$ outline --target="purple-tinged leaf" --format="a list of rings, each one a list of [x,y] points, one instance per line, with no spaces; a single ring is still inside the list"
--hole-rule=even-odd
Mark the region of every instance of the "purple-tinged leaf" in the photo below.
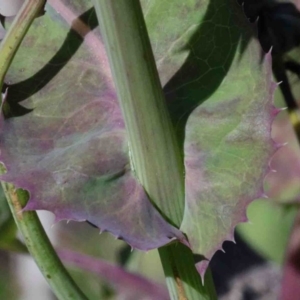
[[[134,178],[130,165],[124,124],[116,98],[103,45],[97,33],[90,30],[96,26],[93,12],[89,11],[74,21],[75,16],[87,9],[81,1],[49,0],[46,16],[37,19],[25,40],[6,79],[10,86],[8,97],[12,116],[16,112],[24,116],[1,121],[4,134],[0,142],[1,158],[8,170],[3,178],[30,191],[31,197],[27,209],[47,209],[56,213],[58,219],[87,220],[109,231],[142,250],[162,245],[175,237],[183,239],[181,232],[168,225],[151,205],[142,188]],[[216,250],[220,249],[223,241],[231,238],[235,226],[246,219],[246,205],[263,194],[263,179],[267,172],[269,160],[276,148],[270,136],[271,124],[278,111],[273,107],[272,96],[275,86],[271,79],[271,68],[270,57],[261,65],[261,52],[257,41],[250,39],[250,29],[240,8],[234,0],[151,1],[143,1],[147,25],[167,99],[172,119],[176,127],[182,149],[185,153],[186,181],[186,205],[182,229],[187,234],[194,252],[210,259]],[[198,268],[203,275],[206,265],[205,261]],[[71,23],[73,31],[67,33]],[[19,102],[26,99],[21,106]]]
[[[134,177],[130,166],[125,128],[120,109],[116,98],[104,49],[100,36],[90,29],[97,26],[94,10],[89,10],[77,18],[79,12],[88,9],[80,2],[53,0],[48,2],[46,15],[36,20],[21,46],[5,81],[9,84],[7,102],[11,108],[10,117],[17,113],[23,116],[0,120],[2,133],[0,145],[1,149],[0,159],[4,162],[7,172],[1,178],[29,191],[30,199],[25,209],[30,210],[44,209],[54,212],[57,221],[64,219],[82,221],[86,220],[94,224],[103,231],[109,231],[119,239],[123,239],[135,248],[147,250],[161,246],[176,238],[183,240],[184,236],[179,230],[168,224],[152,205],[142,187]],[[19,102],[26,99],[20,107]]]
[[[271,166],[276,172],[271,173],[266,177],[267,193],[268,196],[277,202],[282,203],[299,203],[300,199],[300,188],[299,184],[300,180],[300,153],[299,144],[289,117],[287,111],[279,115],[274,122],[272,131],[274,138],[278,143],[285,144],[275,155],[272,161]]]
[[[74,252],[59,249],[58,254],[64,262],[79,268],[96,274],[102,278],[110,284],[116,289],[117,293],[121,295],[123,300],[139,299],[140,300],[149,300],[153,299],[160,300],[165,300],[169,299],[168,293],[166,288],[145,278],[140,275],[128,272],[118,266],[115,266],[102,260],[92,257]]]
[[[263,181],[269,170],[269,162],[277,148],[271,137],[271,125],[279,110],[273,106],[273,94],[277,85],[272,81],[271,57],[269,53],[262,63],[261,58],[261,47],[256,39],[251,39],[252,31],[241,9],[235,1],[211,0],[213,1],[202,1],[202,9],[207,8],[198,29],[196,25],[193,34],[185,48],[191,50],[184,64],[165,86],[174,122],[177,126],[180,138],[184,138],[186,203],[181,230],[187,234],[193,252],[210,260],[214,253],[221,248],[224,240],[233,240],[233,230],[238,223],[246,221],[246,208],[251,201],[263,196]],[[196,265],[202,277],[208,265],[208,260],[203,260]]]

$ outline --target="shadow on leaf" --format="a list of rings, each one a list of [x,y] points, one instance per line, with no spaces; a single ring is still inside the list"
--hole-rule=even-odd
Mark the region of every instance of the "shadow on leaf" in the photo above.
[[[33,111],[31,109],[27,109],[18,103],[30,97],[45,87],[64,67],[71,59],[85,40],[74,29],[70,29],[65,40],[60,48],[50,61],[39,71],[31,77],[21,82],[12,85],[6,84],[4,88],[8,88],[8,94],[7,101],[10,107],[10,111],[5,117],[7,118],[21,116]],[[90,31],[98,26],[97,17],[93,8],[87,11],[74,20],[73,24],[80,21],[90,29]]]
[[[218,88],[221,84],[229,70],[242,38],[241,31],[239,27],[241,13],[236,9],[230,9],[237,6],[236,1],[229,1],[211,0],[209,4],[204,18],[186,46],[183,50],[189,50],[189,54],[186,60],[182,66],[165,86],[164,90],[166,95],[168,107],[181,145],[183,145],[185,132],[185,127],[188,119],[193,110],[211,96]],[[248,35],[245,39],[249,39]]]

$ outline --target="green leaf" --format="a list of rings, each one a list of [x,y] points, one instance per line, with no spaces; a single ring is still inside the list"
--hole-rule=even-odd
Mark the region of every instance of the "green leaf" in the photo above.
[[[271,138],[271,124],[278,110],[273,107],[273,95],[276,85],[272,80],[271,57],[270,53],[261,63],[261,49],[256,39],[252,39],[253,33],[239,6],[233,1],[224,1],[215,0],[207,2],[202,0],[202,5],[207,4],[207,9],[198,29],[194,32],[187,46],[190,51],[184,64],[167,85],[167,93],[178,104],[171,107],[178,127],[184,134],[186,205],[181,230],[187,235],[194,253],[202,255],[209,260],[215,252],[220,249],[224,240],[233,240],[233,230],[238,223],[246,221],[246,207],[253,200],[263,196],[263,180],[269,170],[269,162],[277,147]],[[208,261],[202,261],[196,266],[201,274],[205,272]]]
[[[52,0],[46,8],[46,15],[36,20],[25,38],[6,78],[6,83],[9,83],[7,103],[10,107],[10,118],[1,120],[2,132],[6,132],[1,141],[1,158],[7,169],[7,173],[2,176],[2,180],[12,182],[18,187],[24,188],[30,192],[30,198],[26,210],[46,209],[55,213],[57,221],[64,219],[82,221],[86,220],[105,231],[111,231],[118,239],[123,239],[136,248],[147,250],[161,246],[177,238],[183,241],[184,237],[180,231],[167,223],[151,204],[143,188],[134,177],[130,165],[126,135],[123,119],[116,97],[107,60],[101,38],[97,33],[91,30],[97,26],[95,12],[81,1],[67,3]],[[80,11],[87,11],[79,17]],[[23,115],[17,118],[12,116]]]
[[[286,249],[290,235],[291,230],[298,210],[298,207],[294,205],[287,206],[272,202],[272,199],[265,200],[261,199],[253,202],[249,207],[248,211],[249,223],[244,224],[240,224],[237,228],[238,233],[249,243],[250,247],[258,252],[259,254],[280,264],[284,263]]]
[[[145,250],[163,245],[175,237],[182,239],[181,233],[166,223],[150,203],[142,187],[137,181],[131,168],[123,119],[116,98],[105,53],[101,39],[91,28],[96,28],[94,12],[90,10],[76,19],[79,13],[88,9],[83,1],[48,0],[47,14],[36,21],[24,41],[6,80],[9,85],[7,102],[11,109],[9,117],[20,115],[0,122],[5,135],[1,141],[1,159],[5,164],[8,171],[2,178],[30,191],[31,198],[26,209],[47,209],[53,211],[59,219],[87,220],[125,240],[134,246]],[[263,194],[263,180],[268,170],[268,163],[276,148],[271,138],[271,124],[278,111],[273,106],[272,97],[276,84],[272,82],[270,54],[262,63],[260,48],[241,9],[234,0],[214,0],[164,1],[144,0],[143,4],[146,21],[172,120],[176,130],[184,158],[186,195],[184,216],[181,228],[187,235],[194,253],[210,259],[216,250],[220,249],[224,240],[231,239],[234,227],[245,219],[246,205]],[[197,267],[202,275],[206,268],[207,262],[203,261]]]

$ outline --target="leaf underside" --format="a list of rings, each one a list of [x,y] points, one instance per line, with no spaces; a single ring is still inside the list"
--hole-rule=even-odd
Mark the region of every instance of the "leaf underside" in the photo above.
[[[130,166],[125,127],[114,89],[102,41],[98,30],[90,31],[97,26],[94,11],[82,4],[86,1],[49,0],[46,15],[36,20],[25,39],[5,80],[9,87],[7,101],[11,109],[11,115],[23,115],[1,120],[2,131],[0,160],[5,164],[7,171],[1,178],[29,191],[31,197],[26,209],[46,209],[55,213],[57,219],[86,220],[124,240],[134,247],[145,250],[162,246],[174,238],[184,239],[183,234],[165,221],[151,204],[143,189],[135,178]],[[181,230],[187,235],[193,252],[210,259],[226,239],[232,239],[233,230],[237,223],[246,221],[246,205],[263,194],[263,179],[268,171],[269,161],[277,147],[271,138],[271,124],[278,111],[273,106],[273,93],[276,85],[272,81],[270,53],[262,63],[260,46],[252,36],[252,31],[235,0],[218,0],[162,1],[146,0],[142,2],[148,29],[170,112],[184,156],[186,189],[186,204]],[[198,263],[198,269],[202,275],[207,266],[207,261]]]

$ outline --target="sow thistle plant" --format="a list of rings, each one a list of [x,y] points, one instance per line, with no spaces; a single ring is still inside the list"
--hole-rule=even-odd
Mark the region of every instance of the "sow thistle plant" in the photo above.
[[[273,94],[277,85],[272,78],[271,53],[261,58],[262,51],[253,29],[236,0],[191,0],[187,1],[121,0],[47,0],[25,0],[0,45],[0,67],[2,94],[0,157],[3,167],[2,183],[9,205],[27,246],[46,279],[59,299],[86,299],[63,267],[47,238],[34,211],[43,209],[54,213],[57,221],[63,220],[86,221],[128,243],[132,248],[146,251],[158,248],[171,299],[217,299],[208,266],[213,254],[221,248],[224,241],[233,239],[233,230],[238,223],[247,221],[246,208],[251,201],[264,196],[263,182],[270,169],[270,159],[279,147],[271,138],[271,124],[280,110],[273,106]]]

